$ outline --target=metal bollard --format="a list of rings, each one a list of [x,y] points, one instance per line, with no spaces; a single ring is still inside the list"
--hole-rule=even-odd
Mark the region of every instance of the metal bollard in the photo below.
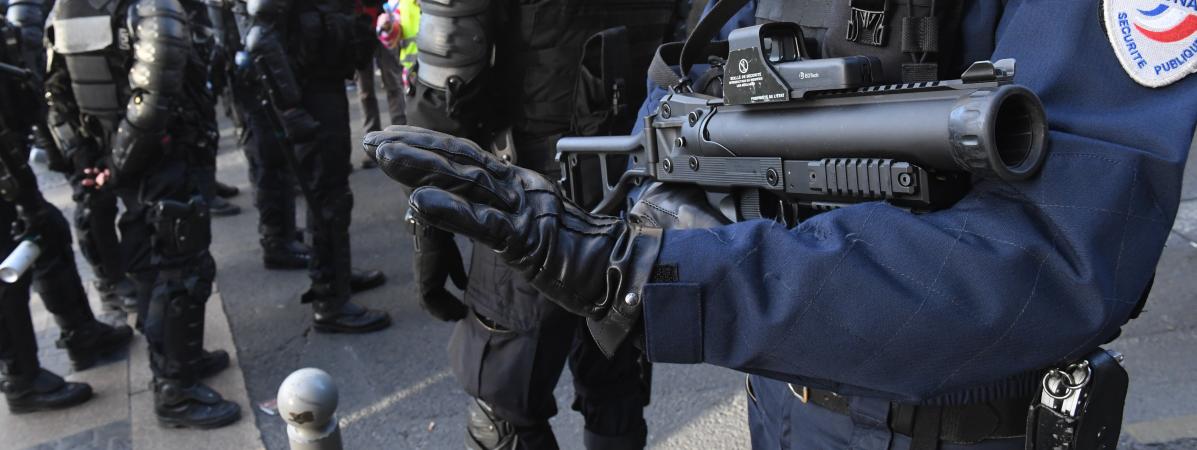
[[[338,401],[338,391],[330,375],[322,370],[314,368],[303,368],[292,373],[281,383],[277,397],[278,411],[288,425],[287,430],[291,450],[343,450],[339,425],[334,415]]]

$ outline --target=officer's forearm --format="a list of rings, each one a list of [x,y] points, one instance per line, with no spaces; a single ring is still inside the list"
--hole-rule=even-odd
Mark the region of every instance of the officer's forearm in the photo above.
[[[5,18],[10,23],[18,29],[18,35],[20,59],[20,65],[33,71],[37,80],[43,79],[45,74],[44,53],[42,43],[44,24],[45,7],[42,0],[14,0],[9,3]]]
[[[23,212],[32,213],[40,210],[46,202],[38,189],[36,177],[27,164],[27,152],[21,139],[11,130],[5,130],[0,123],[0,196],[3,200],[20,206]]]
[[[275,107],[284,110],[299,106],[302,100],[302,95],[298,81],[292,70],[291,62],[282,46],[282,35],[272,28],[256,24],[249,32],[247,39],[247,49],[252,59],[255,68],[262,77],[261,81],[269,92]]]
[[[952,209],[918,216],[877,202],[820,214],[792,230],[770,221],[751,221],[718,229],[666,231],[658,266],[674,267],[675,282],[647,284],[643,291],[647,352],[653,361],[679,363],[704,362],[804,384],[819,379],[843,393],[882,393],[898,400],[917,401],[984,384],[1074,358],[1111,338],[1132,312],[1151,275],[1168,234],[1179,192],[1175,183],[1179,176],[1183,157],[1125,151],[1124,145],[1058,132],[1052,135],[1054,153],[1040,181],[1012,185],[995,182],[981,183]],[[1108,184],[1085,183],[1092,174],[1101,174]]]
[[[254,66],[262,77],[261,81],[269,92],[275,107],[282,111],[300,106],[302,95],[296,74],[293,71],[293,63],[283,44],[286,40],[288,30],[284,22],[292,6],[290,0],[257,0],[249,2],[247,10],[254,22],[245,39],[246,49],[251,57]]]
[[[135,41],[135,59],[129,77],[132,94],[127,104],[125,116],[118,128],[111,161],[116,171],[134,171],[140,168],[157,148],[165,134],[170,114],[170,106],[179,96],[186,63],[190,37],[184,12],[177,0],[166,0],[155,2],[140,2],[136,8],[139,19],[134,25]]]

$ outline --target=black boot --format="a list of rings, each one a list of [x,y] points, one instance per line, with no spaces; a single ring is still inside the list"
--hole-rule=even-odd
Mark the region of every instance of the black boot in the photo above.
[[[305,300],[313,302],[314,317],[314,327],[316,331],[330,333],[367,333],[387,328],[391,322],[389,314],[383,311],[369,309],[346,300],[319,300],[311,301],[315,289],[310,289],[304,296]]]
[[[291,270],[306,269],[311,259],[310,251],[306,246],[295,240],[288,238],[263,237],[261,241],[263,256],[263,263],[265,268],[273,270]]]
[[[237,215],[241,213],[241,208],[238,206],[229,202],[223,198],[218,196],[215,196],[208,200],[210,213],[212,216],[225,217]]]
[[[113,326],[94,320],[89,324],[73,329],[64,329],[57,343],[58,348],[66,349],[76,372],[88,369],[106,357],[122,349],[126,348],[132,337],[132,329],[126,325]]]
[[[385,274],[378,270],[372,270],[352,269],[350,279],[350,289],[352,293],[357,293],[378,287],[384,284],[386,280]]]
[[[10,411],[14,414],[19,414],[39,411],[60,409],[80,404],[90,399],[92,395],[92,388],[86,383],[65,382],[61,377],[44,369],[39,369],[36,375],[30,377],[16,376],[8,376],[0,385],[0,391],[4,392]]]
[[[187,363],[189,372],[198,379],[208,378],[217,374],[230,366],[230,358],[227,352],[223,350],[218,350],[210,351],[204,350],[201,357],[197,359]]]
[[[215,193],[218,197],[225,198],[230,198],[239,195],[239,190],[236,186],[229,185],[219,181],[215,181],[214,188]]]
[[[237,404],[223,399],[220,394],[203,384],[196,382],[187,383],[177,379],[156,379],[154,384],[155,411],[160,425],[165,427],[207,429],[222,427],[236,422],[240,417],[240,409]]]
[[[137,311],[137,296],[136,289],[132,282],[126,278],[122,278],[118,281],[114,281],[95,280],[95,286],[101,297],[101,304],[103,309],[107,311],[123,311],[127,313],[133,313]]]

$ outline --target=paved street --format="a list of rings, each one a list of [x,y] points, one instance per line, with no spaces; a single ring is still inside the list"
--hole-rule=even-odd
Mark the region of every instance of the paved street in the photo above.
[[[225,123],[218,178],[241,188],[243,194],[231,200],[245,210],[240,216],[214,219],[212,251],[218,263],[217,294],[209,304],[208,347],[235,350],[236,367],[212,381],[223,394],[242,403],[245,416],[237,426],[204,433],[160,430],[153,422],[143,341],[135,343],[128,360],[69,376],[95,385],[98,398],[74,411],[13,416],[0,407],[1,448],[287,448],[284,424],[271,407],[278,385],[288,373],[303,367],[318,367],[329,372],[340,385],[340,417],[347,449],[461,449],[466,400],[448,371],[445,348],[452,326],[430,318],[415,302],[409,266],[411,241],[401,222],[406,202],[398,186],[377,170],[356,170],[351,179],[356,199],[353,228],[354,263],[357,267],[382,269],[391,280],[383,287],[354,297],[361,303],[390,312],[396,323],[386,331],[360,336],[318,334],[311,331],[310,307],[300,304],[297,297],[307,286],[306,273],[263,270],[256,234],[257,214],[252,205],[244,157],[235,147],[231,126]],[[1197,272],[1197,163],[1190,163],[1181,213],[1160,266],[1155,290],[1143,317],[1126,326],[1122,337],[1110,347],[1125,353],[1132,380],[1122,447],[1129,449],[1197,449],[1197,278],[1190,275]],[[748,447],[742,374],[709,366],[656,365],[654,371],[653,404],[648,408],[651,449],[742,449]],[[581,417],[569,409],[573,389],[567,372],[557,389],[560,414],[552,421],[563,448],[581,449]],[[43,359],[53,371],[70,372],[65,353],[52,347],[58,331],[38,300],[33,300]],[[69,215],[72,210],[68,190],[55,174],[43,175],[47,195]],[[350,92],[355,129],[361,127],[355,92]],[[365,156],[355,147],[355,165]]]

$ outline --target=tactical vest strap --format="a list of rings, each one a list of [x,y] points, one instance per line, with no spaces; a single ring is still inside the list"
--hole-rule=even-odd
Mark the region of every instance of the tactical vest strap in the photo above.
[[[658,47],[648,71],[650,79],[656,84],[663,87],[675,88],[688,84],[687,75],[692,65],[704,55],[727,55],[727,42],[711,42],[721,27],[745,5],[748,0],[719,0],[708,13],[701,19],[684,42],[667,43]],[[671,67],[670,61],[676,61],[681,69],[680,73]]]
[[[939,48],[939,23],[935,17],[929,16],[927,17],[904,17],[902,21],[901,36],[901,50],[905,53],[918,53],[937,52]]]
[[[712,8],[705,17],[700,20],[683,45],[678,63],[681,69],[681,75],[679,79],[684,78],[695,62],[699,61],[702,55],[708,54],[709,45],[720,30],[737,12],[747,4],[749,0],[719,0]]]

